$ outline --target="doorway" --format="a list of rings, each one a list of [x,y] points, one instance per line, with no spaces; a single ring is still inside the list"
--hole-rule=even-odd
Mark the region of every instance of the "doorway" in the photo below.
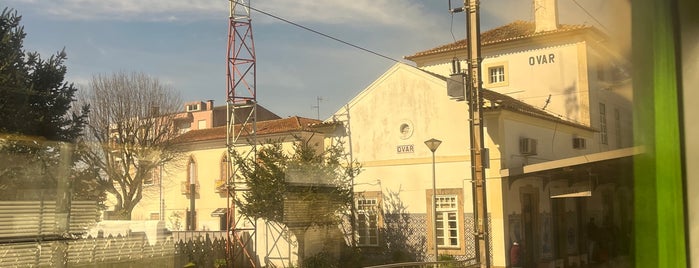
[[[522,243],[523,251],[523,267],[534,267],[537,261],[538,237],[538,191],[534,193],[533,189],[526,191],[523,189],[520,196],[521,200],[523,239]]]

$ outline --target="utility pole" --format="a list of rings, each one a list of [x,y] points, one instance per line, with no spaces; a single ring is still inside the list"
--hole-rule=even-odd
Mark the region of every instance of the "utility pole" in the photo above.
[[[481,63],[480,34],[479,0],[464,0],[464,7],[452,9],[450,4],[450,12],[455,13],[465,11],[467,12],[467,19],[466,23],[468,47],[467,48],[468,67],[465,86],[466,87],[465,98],[468,103],[470,132],[471,158],[471,170],[473,186],[473,195],[475,199],[474,208],[475,240],[477,243],[477,260],[481,267],[490,267],[490,263],[489,240],[488,236],[486,190],[484,157],[488,154],[484,147],[482,99]]]
[[[467,23],[468,55],[470,78],[471,82],[469,95],[469,106],[471,141],[472,179],[475,180],[474,189],[476,200],[476,223],[477,225],[476,236],[478,243],[479,262],[481,267],[490,267],[489,250],[488,244],[487,213],[485,171],[483,155],[484,143],[483,125],[482,98],[481,64],[480,29],[479,6],[479,0],[465,0],[467,11]]]

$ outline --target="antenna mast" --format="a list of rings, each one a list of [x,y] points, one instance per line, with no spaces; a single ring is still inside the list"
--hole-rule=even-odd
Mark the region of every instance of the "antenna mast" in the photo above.
[[[257,267],[256,259],[249,250],[255,250],[256,232],[256,221],[238,212],[235,203],[241,201],[243,193],[249,190],[243,179],[236,176],[238,172],[238,164],[232,156],[236,152],[241,153],[244,159],[255,158],[257,141],[256,136],[257,105],[256,96],[256,61],[251,22],[249,1],[241,0],[229,0],[230,9],[227,54],[227,67],[226,71],[227,81],[226,87],[227,115],[227,138],[228,176],[226,184],[227,192],[227,213],[226,217],[227,237],[227,267],[240,266]],[[236,150],[240,147],[247,147],[246,149]]]

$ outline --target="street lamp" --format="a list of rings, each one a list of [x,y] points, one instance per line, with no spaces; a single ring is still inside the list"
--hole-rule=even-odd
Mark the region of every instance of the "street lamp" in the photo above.
[[[437,232],[437,215],[436,208],[437,210],[436,197],[437,193],[436,192],[436,183],[435,160],[435,152],[442,142],[442,141],[432,138],[424,142],[432,153],[432,188],[433,192],[432,199],[432,205],[433,227],[432,231],[434,240],[435,261],[438,261],[438,253]]]
[[[164,221],[164,208],[163,189],[163,169],[164,165],[165,164],[161,163],[159,169],[159,198],[160,196],[159,205],[159,219],[160,221]]]

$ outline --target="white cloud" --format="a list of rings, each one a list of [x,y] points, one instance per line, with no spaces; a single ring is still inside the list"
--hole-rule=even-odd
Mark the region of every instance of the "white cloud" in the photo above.
[[[127,0],[113,1],[95,0],[63,0],[45,1],[23,0],[9,0],[10,3],[16,3],[30,9],[37,13],[49,16],[55,19],[70,20],[125,20],[148,21],[168,21],[174,18],[185,18],[193,20],[204,19],[213,14],[227,15],[227,5],[226,1],[206,0]]]
[[[214,18],[226,18],[229,13],[229,2],[224,0],[121,0],[117,1],[93,0],[61,0],[45,1],[23,0],[9,0],[10,3],[17,3],[38,13],[50,16],[55,19],[72,20],[113,20],[158,21],[187,20],[210,20]],[[424,18],[426,13],[421,2],[400,0],[328,0],[324,1],[308,0],[291,1],[287,0],[272,0],[270,1],[252,1],[252,7],[262,10],[299,23],[346,24],[379,25],[383,26],[416,27],[432,20]],[[274,20],[253,11],[253,18],[260,18],[264,24]]]
[[[375,24],[391,26],[416,26],[429,20],[425,18],[428,13],[423,6],[412,1],[398,0],[356,0],[352,1],[342,0],[330,0],[326,1],[306,0],[289,1],[281,0],[269,1],[259,2],[259,8],[297,22],[340,24],[350,24],[354,23],[368,25]]]

